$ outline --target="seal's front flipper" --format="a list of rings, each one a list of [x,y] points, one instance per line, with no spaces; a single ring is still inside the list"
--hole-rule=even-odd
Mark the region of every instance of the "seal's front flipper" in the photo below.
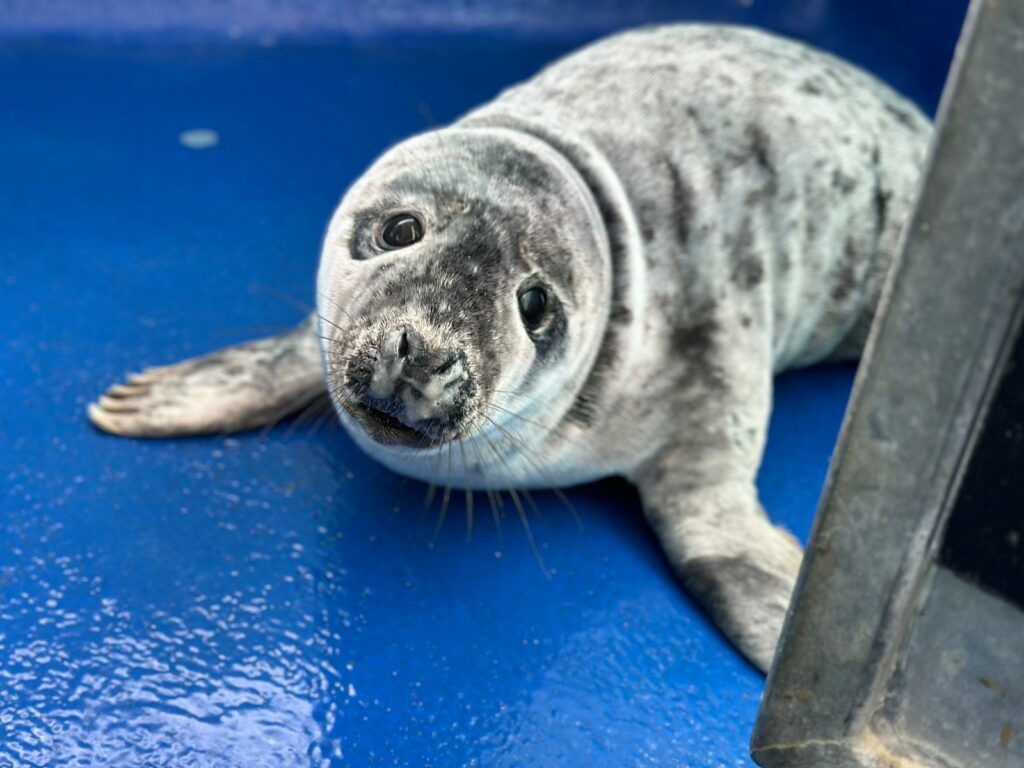
[[[177,364],[146,369],[142,373],[129,376],[127,383],[115,385],[88,407],[89,418],[98,428],[113,434],[136,437],[153,437],[234,432],[271,424],[308,404],[326,389],[315,323],[313,317],[288,333],[231,347],[206,356],[190,359]]]
[[[640,486],[646,515],[654,528],[671,563],[688,590],[702,605],[721,630],[744,655],[764,673],[770,667],[802,558],[801,548],[793,536],[770,522],[759,504],[752,481],[728,482],[700,487],[684,488],[663,473],[666,466],[641,479]]]

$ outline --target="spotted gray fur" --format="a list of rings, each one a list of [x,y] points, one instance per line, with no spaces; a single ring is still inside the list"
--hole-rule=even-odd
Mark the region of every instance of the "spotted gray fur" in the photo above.
[[[318,284],[318,326],[167,368],[112,390],[89,410],[95,424],[118,434],[159,435],[247,428],[269,420],[327,388],[347,429],[365,450],[398,471],[435,482],[486,488],[571,484],[620,473],[638,484],[649,519],[681,579],[743,653],[763,670],[769,666],[802,554],[793,536],[770,523],[757,500],[754,479],[762,455],[774,373],[824,360],[855,358],[862,346],[922,168],[931,125],[914,106],[871,77],[838,59],[779,37],[733,26],[677,25],[621,33],[570,55],[446,128],[413,137],[385,153],[346,193],[325,237]],[[381,249],[380,228],[395,213],[414,213],[424,224],[423,240],[397,251]],[[551,297],[543,326],[529,331],[518,318],[517,292],[541,284]],[[310,353],[319,335],[322,360]]]

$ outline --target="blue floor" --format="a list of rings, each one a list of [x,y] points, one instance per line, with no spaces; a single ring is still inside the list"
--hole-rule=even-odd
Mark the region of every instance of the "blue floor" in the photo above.
[[[289,327],[309,300],[322,228],[347,183],[387,144],[456,115],[569,48],[569,44],[465,40],[388,50],[368,44],[286,47],[11,45],[0,47],[0,547],[0,765],[139,766],[750,766],[746,745],[763,679],[726,644],[675,583],[627,485],[614,480],[570,491],[582,530],[553,494],[541,494],[534,530],[552,578],[545,578],[513,516],[495,525],[482,514],[467,542],[464,500],[458,496],[435,539],[439,502],[424,513],[424,486],[392,475],[366,458],[333,425],[283,424],[267,433],[146,443],[112,438],[89,427],[85,403],[125,373]],[[760,488],[767,510],[805,539],[852,379],[851,368],[827,368],[782,377]],[[220,145],[200,152],[179,145],[178,134],[192,128],[216,129]],[[938,91],[934,78],[913,95],[930,107]]]

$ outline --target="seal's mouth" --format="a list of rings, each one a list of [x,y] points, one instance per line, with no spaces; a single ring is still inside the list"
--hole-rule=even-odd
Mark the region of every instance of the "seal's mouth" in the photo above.
[[[392,414],[367,403],[344,403],[345,410],[359,423],[370,438],[383,445],[401,445],[412,448],[423,449],[439,446],[456,438],[451,436],[435,422],[427,422],[420,428],[409,426]]]

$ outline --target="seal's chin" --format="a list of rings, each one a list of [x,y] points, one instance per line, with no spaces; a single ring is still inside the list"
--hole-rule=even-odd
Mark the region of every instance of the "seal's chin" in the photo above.
[[[434,421],[424,423],[422,427],[410,426],[393,415],[366,403],[346,403],[343,408],[356,420],[368,437],[378,444],[392,446],[398,445],[416,449],[427,449],[451,442],[458,438],[457,430],[443,428]]]

